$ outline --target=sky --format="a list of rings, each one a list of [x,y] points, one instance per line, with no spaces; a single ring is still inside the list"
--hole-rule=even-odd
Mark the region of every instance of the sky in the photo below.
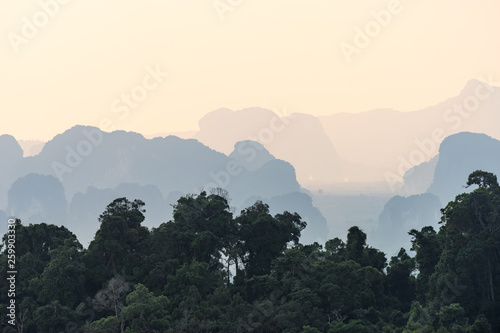
[[[119,129],[147,134],[198,130],[198,120],[209,112],[222,107],[238,110],[249,107],[257,107],[318,115],[386,108],[407,112],[427,107],[457,95],[469,79],[491,76],[500,82],[500,19],[500,2],[496,0],[378,0],[364,1],[314,0],[160,0],[141,1],[121,0],[40,0],[4,1],[0,6],[0,134],[12,134],[18,139],[48,140],[76,124],[97,126],[104,130]]]

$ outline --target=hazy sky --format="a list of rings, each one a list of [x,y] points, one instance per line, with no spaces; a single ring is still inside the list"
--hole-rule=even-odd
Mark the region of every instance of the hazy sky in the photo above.
[[[107,121],[115,128],[150,133],[196,130],[203,115],[219,107],[238,109],[254,106],[320,115],[342,112],[357,112],[378,108],[392,108],[406,112],[426,107],[458,94],[468,79],[491,75],[500,82],[500,0],[409,0],[405,1],[273,0],[171,0],[142,1],[118,0],[23,0],[0,2],[0,134],[9,133],[20,139],[48,139],[76,124],[99,126]]]

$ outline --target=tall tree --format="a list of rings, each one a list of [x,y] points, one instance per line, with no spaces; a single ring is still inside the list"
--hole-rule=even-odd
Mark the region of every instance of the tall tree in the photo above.
[[[424,304],[429,290],[429,280],[435,269],[435,267],[439,261],[443,248],[443,244],[435,230],[430,226],[426,226],[419,231],[413,228],[409,233],[412,237],[411,241],[412,245],[411,250],[416,252],[415,259],[416,268],[418,271],[418,275],[416,281],[416,296],[418,301],[422,304]]]
[[[486,314],[488,319],[493,321],[494,327],[499,328],[500,324],[495,313],[500,310],[497,302],[500,285],[500,267],[499,263],[500,253],[500,188],[493,174],[478,170],[469,175],[467,186],[475,185],[479,187],[470,193],[464,193],[459,195],[442,210],[442,226],[440,233],[444,242],[444,249],[431,280],[430,291],[434,298],[441,300],[439,307],[449,304],[442,299],[443,290],[448,291],[450,302],[456,299],[465,310],[469,318],[481,313]],[[458,289],[455,284],[463,287]]]
[[[40,277],[32,280],[32,288],[39,289],[39,300],[41,304],[46,304],[52,301],[58,301],[61,305],[73,308],[84,299],[84,292],[85,274],[86,270],[85,266],[81,261],[81,255],[77,249],[62,247],[52,251],[52,259],[46,267]]]
[[[415,298],[415,280],[411,273],[415,270],[415,260],[409,256],[404,248],[401,248],[397,256],[392,257],[388,268],[387,269],[386,286],[387,290],[387,294],[395,296],[401,304],[401,311],[409,311],[412,302]]]
[[[353,260],[361,264],[365,264],[365,259],[364,252],[366,245],[366,241],[367,237],[365,233],[356,226],[352,226],[348,231],[346,247],[346,252],[345,252],[347,260]]]
[[[150,234],[147,228],[140,225],[144,220],[144,203],[140,200],[129,201],[127,198],[118,198],[108,205],[105,211],[100,215],[99,220],[101,224],[99,229],[96,233],[94,240],[90,244],[87,253],[84,259],[87,266],[92,268],[89,273],[90,286],[94,292],[100,289],[103,283],[108,280],[114,275],[121,274],[132,276],[139,278],[146,274],[143,262],[144,257],[148,251],[149,242],[148,242]]]
[[[270,272],[272,261],[284,252],[289,242],[298,243],[301,232],[307,225],[297,213],[292,214],[288,212],[281,214],[277,214],[274,218],[269,212],[269,206],[258,200],[254,205],[242,211],[240,215],[236,219],[239,232],[238,253],[245,267],[246,276],[249,278],[255,275],[264,275]]]
[[[137,284],[133,292],[130,293],[126,298],[126,305],[122,310],[121,314],[126,324],[126,328],[124,332],[165,332],[170,326],[170,317],[166,310],[169,302],[167,297],[163,296],[154,296],[143,284]]]
[[[227,199],[217,194],[208,195],[204,191],[198,195],[188,195],[180,198],[174,207],[173,220],[163,224],[153,230],[152,235],[153,252],[157,259],[175,262],[174,271],[184,263],[203,262],[207,263],[211,269],[221,269],[221,255],[229,256],[235,239],[235,226]]]

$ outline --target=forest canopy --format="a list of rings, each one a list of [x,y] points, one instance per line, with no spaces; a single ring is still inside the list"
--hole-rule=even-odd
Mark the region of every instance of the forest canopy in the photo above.
[[[120,197],[109,204],[98,218],[100,226],[88,248],[84,249],[72,232],[65,227],[45,223],[25,225],[18,219],[15,223],[15,257],[17,269],[15,297],[16,308],[15,325],[10,325],[8,316],[2,316],[1,332],[293,332],[304,333],[333,332],[500,332],[500,187],[494,174],[477,170],[465,182],[475,190],[459,195],[442,209],[441,228],[437,230],[430,226],[407,231],[411,236],[411,254],[402,248],[396,256],[387,258],[385,253],[368,245],[367,234],[355,225],[349,229],[345,242],[337,237],[323,244],[300,244],[300,234],[308,224],[296,213],[285,212],[273,216],[268,205],[260,201],[234,215],[229,205],[227,193],[222,191],[183,196],[175,204],[172,219],[151,230],[144,226],[145,202]],[[2,237],[0,279],[8,282],[8,238],[8,233]],[[0,307],[5,310],[9,304],[9,283],[1,283]]]

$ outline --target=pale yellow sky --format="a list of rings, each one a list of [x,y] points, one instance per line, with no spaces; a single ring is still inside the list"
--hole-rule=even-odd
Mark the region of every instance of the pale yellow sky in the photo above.
[[[23,0],[0,2],[0,134],[11,134],[20,139],[49,139],[76,124],[99,126],[108,122],[114,128],[149,133],[197,130],[199,118],[218,107],[238,109],[254,106],[320,115],[342,112],[357,112],[386,107],[402,111],[410,111],[426,107],[458,94],[469,79],[491,75],[500,82],[500,2],[496,0],[379,0],[373,1],[303,0],[161,0],[152,1],[109,0]],[[357,51],[348,60],[340,48],[348,44]],[[371,37],[355,39],[357,32],[367,30]],[[376,20],[372,12],[390,13]],[[168,72],[168,76],[149,73]],[[127,103],[126,97],[135,94]]]

